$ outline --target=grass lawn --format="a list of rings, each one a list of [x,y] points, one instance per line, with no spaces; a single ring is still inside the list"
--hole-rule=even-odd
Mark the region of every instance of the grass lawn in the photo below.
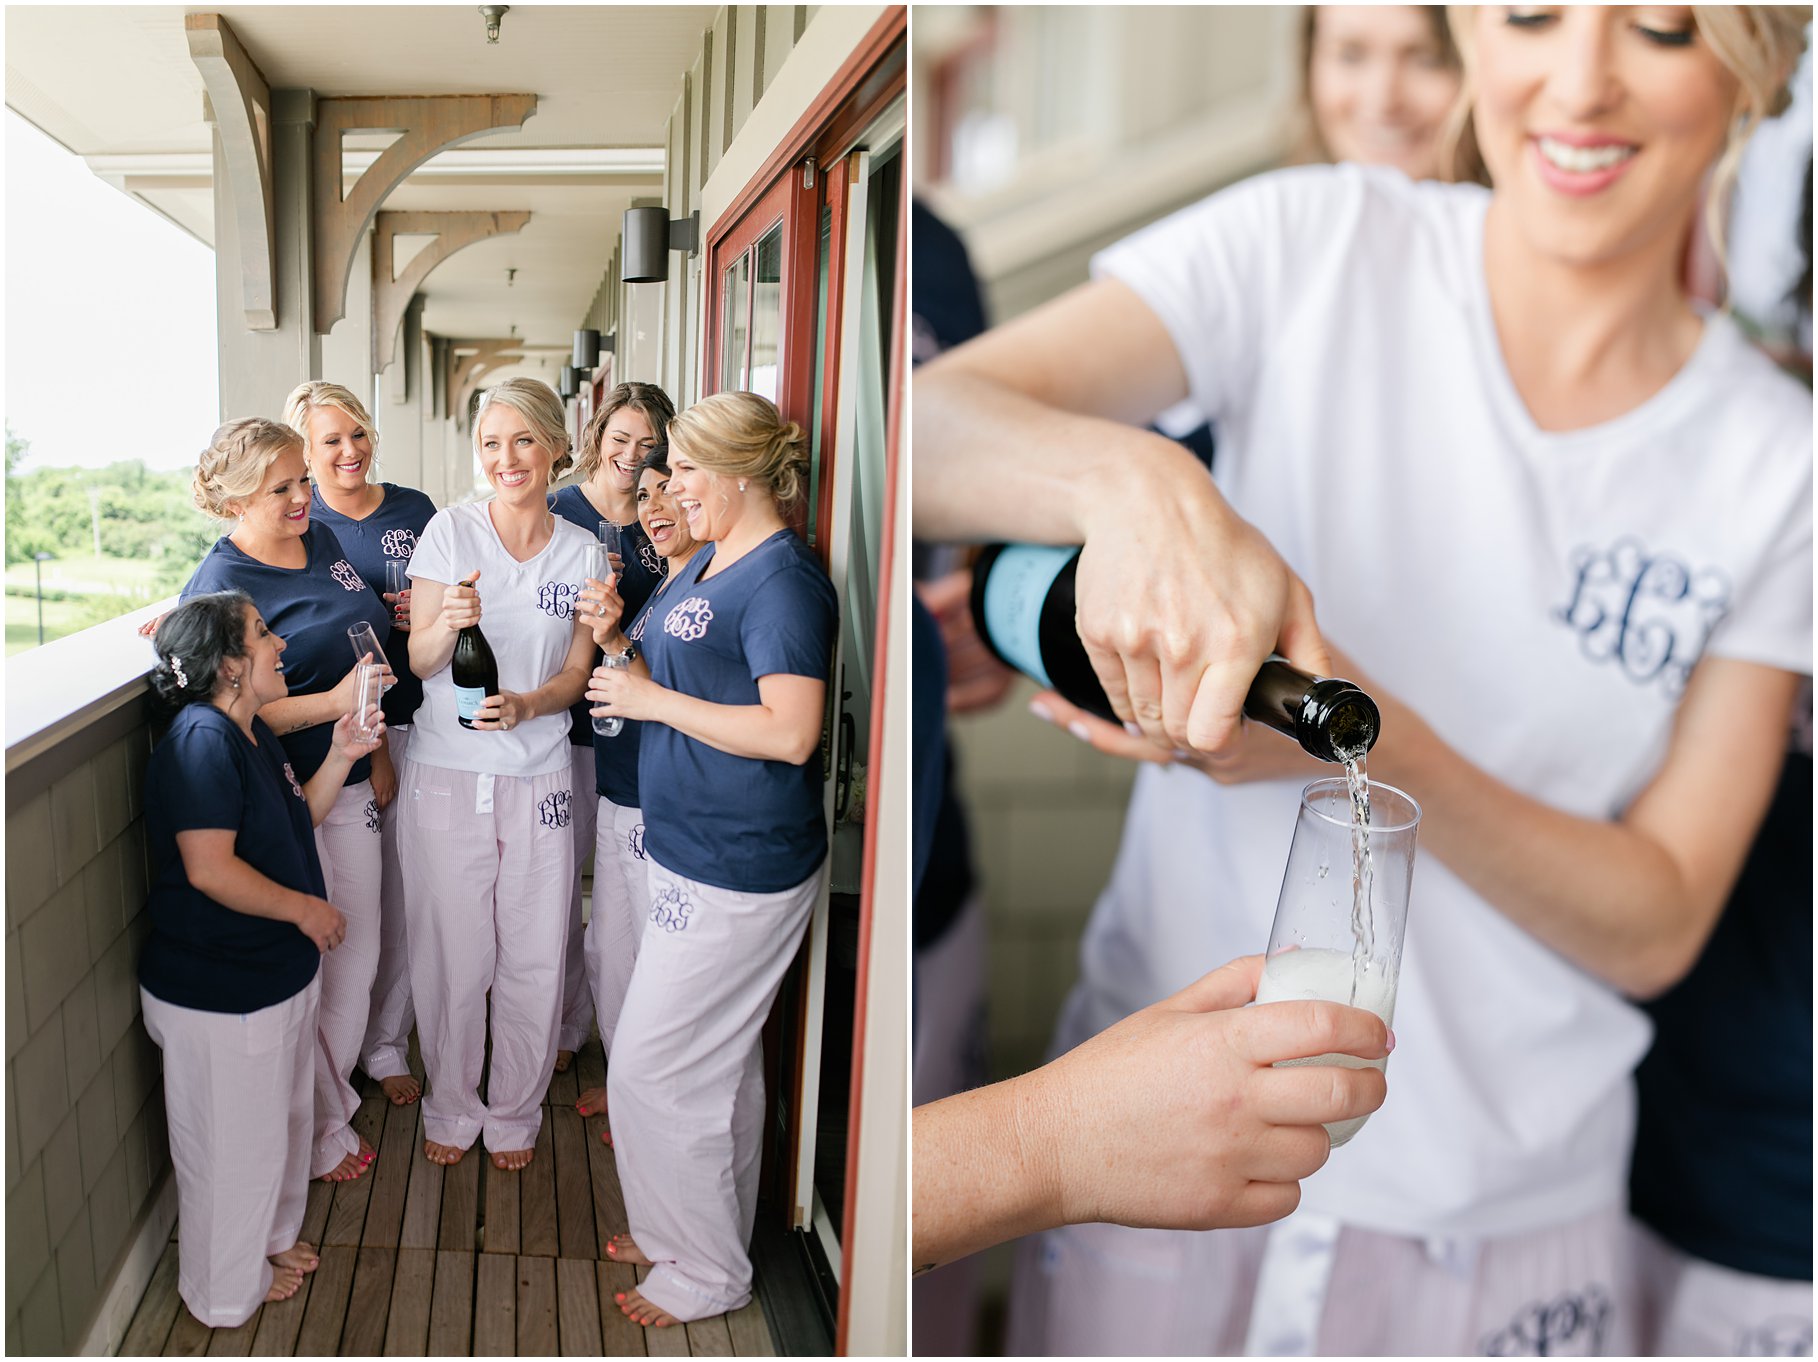
[[[8,656],[36,646],[38,642],[36,600],[8,595],[5,599],[5,651]],[[87,627],[91,622],[89,605],[82,601],[48,601],[44,602],[44,639],[48,642]]]
[[[151,600],[158,564],[146,560],[84,555],[59,556],[43,563],[43,587],[48,590],[86,594],[144,594],[147,601]],[[5,576],[8,589],[33,591],[35,587],[35,564],[29,561],[7,566]],[[48,637],[49,615],[47,602],[46,628]]]

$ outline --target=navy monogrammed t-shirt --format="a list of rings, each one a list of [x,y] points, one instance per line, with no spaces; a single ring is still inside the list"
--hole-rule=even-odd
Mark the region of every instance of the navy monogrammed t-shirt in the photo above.
[[[369,623],[380,637],[387,635],[389,611],[347,557],[332,529],[312,521],[302,537],[308,557],[306,566],[294,569],[270,566],[250,557],[225,537],[218,540],[182,590],[181,598],[236,588],[249,595],[270,629],[285,641],[284,670],[291,696],[314,694],[335,689],[357,662],[346,630],[361,622]],[[300,781],[307,781],[321,765],[332,743],[332,721],[284,734],[280,739]],[[364,757],[355,763],[344,783],[353,785],[368,779],[371,759]]]
[[[139,964],[139,980],[150,994],[174,1005],[209,1012],[250,1013],[286,1000],[311,983],[320,962],[318,949],[295,925],[226,908],[190,886],[176,840],[178,832],[203,829],[233,829],[235,855],[286,889],[322,897],[324,886],[306,800],[285,749],[262,719],[253,719],[256,747],[231,719],[210,704],[192,703],[179,712],[149,760],[144,788],[147,831],[152,861],[152,884],[146,905],[151,927]]]
[[[771,893],[794,887],[815,871],[827,852],[822,803],[823,776],[818,751],[802,765],[734,756],[657,723],[642,735],[639,788],[645,817],[647,853],[665,867],[690,879],[743,892]],[[837,598],[820,564],[793,531],[781,530],[720,574],[701,579],[714,557],[713,545],[705,546],[651,606],[640,643],[657,683],[720,705],[760,704],[759,678],[777,673],[826,680],[837,623]]]
[[[407,566],[420,535],[437,508],[427,495],[415,489],[382,482],[384,498],[379,507],[362,520],[351,519],[326,505],[318,485],[312,498],[311,517],[333,531],[350,562],[376,594],[387,590],[386,564],[393,561]],[[408,725],[422,699],[422,685],[409,668],[408,631],[395,628],[379,635],[398,681],[385,695],[381,706],[388,726]]]
[[[618,587],[625,604],[623,626],[635,619],[664,575],[665,564],[648,539],[641,524],[635,519],[620,527],[620,550],[623,563]],[[579,484],[570,484],[551,494],[548,505],[555,513],[597,539],[602,518],[597,508],[588,500]],[[592,746],[595,738],[589,713],[590,703],[583,699],[571,711],[570,743],[579,746]],[[635,738],[631,746],[630,761],[636,764]],[[625,754],[617,752],[611,760],[622,764]]]

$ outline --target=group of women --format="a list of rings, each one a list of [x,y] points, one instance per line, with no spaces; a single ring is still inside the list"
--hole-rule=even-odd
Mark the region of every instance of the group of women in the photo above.
[[[492,496],[438,510],[422,492],[372,479],[376,443],[369,413],[348,389],[315,381],[295,389],[281,422],[252,417],[223,425],[201,457],[193,486],[201,510],[232,522],[155,630],[154,688],[173,715],[147,772],[155,869],[141,982],[148,1028],[164,1050],[166,1099],[179,1192],[181,1296],[203,1323],[227,1327],[296,1292],[318,1259],[300,1235],[307,1180],[360,1178],[375,1156],[354,1126],[358,1066],[397,1104],[423,1100],[424,1156],[446,1166],[482,1140],[500,1174],[532,1161],[548,1084],[597,1022],[608,1054],[608,1089],[582,1095],[583,1113],[607,1112],[631,1230],[606,1246],[611,1257],[650,1268],[619,1305],[637,1323],[663,1325],[732,1310],[746,1301],[763,1108],[760,1027],[806,926],[827,856],[817,755],[837,607],[830,582],[789,524],[808,469],[802,431],[757,394],[719,393],[680,413],[654,385],[619,384],[586,428],[579,480],[550,493],[571,462],[563,405],[547,384],[514,378],[484,392],[472,422],[474,450]],[[479,627],[498,665],[496,694],[462,695],[450,667],[459,635]],[[581,865],[595,855],[593,913],[581,931]],[[364,668],[386,686],[377,706],[359,700]],[[414,1024],[426,1079],[421,1088],[406,1063]],[[609,536],[617,549],[590,573],[594,544]]]
[[[1709,202],[1720,207],[1750,131],[1781,107],[1810,10],[1779,6],[1462,8],[1451,15],[1463,82],[1445,131],[1473,137],[1490,185],[1422,183],[1392,169],[1307,166],[1247,180],[1116,245],[1094,260],[1094,282],[924,366],[915,399],[917,533],[1081,541],[1077,620],[1099,676],[1137,737],[1045,698],[1048,716],[1105,750],[1145,758],[1113,876],[1094,913],[1050,1068],[1079,1095],[1055,1130],[1062,1213],[1020,1252],[1009,1334],[1016,1353],[1612,1353],[1679,1346],[1689,1331],[1739,1349],[1764,1320],[1811,1318],[1809,1280],[1708,1282],[1649,1305],[1624,1207],[1636,1111],[1632,1073],[1650,1038],[1640,1006],[1687,971],[1716,922],[1776,783],[1798,678],[1811,669],[1811,396],[1748,344],[1731,317],[1694,306],[1682,279],[1687,246]],[[1369,774],[1416,794],[1425,810],[1385,1101],[1364,1137],[1327,1158],[1254,1160],[1292,1125],[1252,1078],[1211,1072],[1230,1047],[1147,1043],[1206,967],[1265,942],[1300,787],[1316,771],[1288,744],[1236,728],[1246,682],[1273,648],[1362,683],[1383,709]],[[1221,1200],[1151,1157],[1238,1127],[1246,1137],[1223,1147],[1292,1220],[1266,1228],[1244,1194]],[[1186,400],[1213,421],[1216,485],[1140,424]],[[1113,1076],[1133,1101],[1113,1110],[1091,1105]],[[1104,1128],[1136,1134],[1103,1159]],[[985,466],[996,498],[966,495]],[[1132,513],[1103,516],[1105,485]]]

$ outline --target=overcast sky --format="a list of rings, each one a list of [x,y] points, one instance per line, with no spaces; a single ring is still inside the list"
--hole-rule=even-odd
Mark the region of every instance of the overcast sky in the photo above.
[[[101,181],[80,161],[9,109],[5,115],[5,302],[4,417],[13,434],[31,443],[27,467],[102,465],[136,456],[157,470],[191,466],[218,422],[214,253],[147,207]]]

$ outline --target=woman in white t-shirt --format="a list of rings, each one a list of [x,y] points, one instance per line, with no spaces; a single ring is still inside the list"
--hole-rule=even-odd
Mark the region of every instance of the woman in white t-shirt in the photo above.
[[[482,1134],[496,1168],[513,1172],[530,1163],[541,1121],[540,1104],[555,1066],[568,898],[575,860],[567,710],[581,697],[591,667],[593,639],[574,613],[593,537],[547,510],[547,486],[569,461],[561,402],[546,384],[512,378],[485,392],[473,420],[475,451],[495,497],[442,510],[428,523],[412,558],[411,667],[425,684],[400,782],[409,968],[427,1080],[423,1104],[426,1157],[453,1165]],[[500,693],[479,698],[458,695],[450,666],[459,632],[483,619],[483,630],[498,667]],[[487,993],[491,995],[491,1062],[486,1101],[477,1094],[487,1045]]]
[[[1384,709],[1370,774],[1414,793],[1425,809],[1386,1104],[1363,1133],[1304,1184],[1300,1212],[1278,1228],[1207,1234],[1076,1225],[1025,1246],[1011,1326],[1013,1351],[1623,1351],[1635,1336],[1621,1199],[1634,1110],[1629,1072],[1647,1043],[1647,1022],[1623,997],[1661,990],[1690,965],[1715,919],[1771,793],[1795,674],[1810,667],[1811,399],[1747,346],[1726,317],[1697,314],[1680,289],[1679,264],[1705,178],[1775,105],[1799,48],[1802,10],[1750,8],[1478,10],[1459,29],[1475,136],[1497,189],[1412,183],[1392,172],[1347,167],[1294,170],[1246,182],[1133,237],[1095,260],[1096,282],[924,368],[917,379],[918,489],[975,488],[987,452],[1002,460],[994,496],[1037,495],[1041,450],[1090,448],[1128,473],[1132,514],[1106,516],[1102,488],[1082,489],[1076,515],[1028,516],[1034,536],[1083,537],[1079,621],[1113,701],[1150,742],[1049,703],[1103,748],[1163,760],[1184,747],[1230,790],[1177,763],[1140,778],[1113,880],[1097,907],[1057,1046],[1072,1045],[1266,939],[1301,783],[1317,771],[1272,735],[1233,738],[1240,686],[1268,650],[1228,545],[1254,529],[1267,536],[1315,594],[1337,673],[1362,682]],[[1218,483],[1140,492],[1158,438],[1122,427],[1189,397],[1219,425]]]

